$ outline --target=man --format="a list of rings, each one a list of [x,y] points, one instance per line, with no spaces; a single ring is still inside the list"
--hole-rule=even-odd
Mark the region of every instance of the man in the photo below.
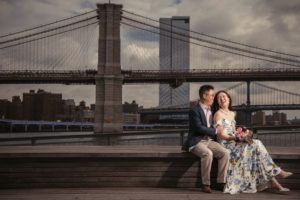
[[[199,90],[199,94],[200,100],[195,107],[190,110],[189,115],[189,131],[188,138],[184,145],[183,145],[182,149],[188,151],[201,158],[201,167],[202,185],[203,183],[202,191],[206,193],[211,193],[210,183],[210,175],[212,162],[214,157],[218,159],[218,174],[217,178],[218,188],[221,189],[224,187],[226,181],[226,177],[229,160],[229,152],[225,148],[215,141],[217,134],[219,134],[223,131],[223,127],[219,126],[215,128],[211,125],[213,125],[211,106],[213,102],[214,96],[214,87],[210,85],[202,85]]]

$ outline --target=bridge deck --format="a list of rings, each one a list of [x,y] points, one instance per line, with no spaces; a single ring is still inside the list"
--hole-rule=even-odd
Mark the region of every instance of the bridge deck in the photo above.
[[[297,68],[286,68],[282,69],[278,68],[271,69],[257,68],[251,69],[208,69],[176,70],[169,71],[161,70],[122,70],[123,79],[123,83],[158,83],[191,82],[220,82],[218,81],[227,82],[237,82],[250,80],[253,81],[296,81],[300,80],[300,70]],[[98,71],[94,70],[40,70],[16,70],[18,71],[0,70],[0,84],[7,83],[15,84],[26,83],[52,83],[75,84],[95,84],[95,77]]]
[[[0,199],[7,200],[42,200],[69,200],[73,199],[82,200],[97,200],[101,199],[110,200],[130,200],[156,200],[160,199],[165,200],[197,200],[201,199],[222,200],[230,199],[251,200],[255,199],[258,200],[265,200],[269,199],[276,200],[284,200],[295,199],[295,200],[300,198],[300,190],[292,191],[287,195],[281,195],[273,193],[268,192],[264,192],[253,194],[242,194],[231,196],[233,195],[225,194],[219,191],[215,191],[211,194],[206,194],[201,192],[196,188],[187,188],[183,189],[177,188],[88,188],[90,189],[82,188],[66,188],[60,189],[56,188],[54,189],[20,189],[0,190]]]

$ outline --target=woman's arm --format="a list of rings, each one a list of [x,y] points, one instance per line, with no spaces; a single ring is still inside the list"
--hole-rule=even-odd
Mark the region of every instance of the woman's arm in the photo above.
[[[236,134],[236,126],[234,125],[232,125],[233,130],[234,134],[235,136]],[[231,110],[233,117],[234,121],[236,118],[236,114],[232,111]]]
[[[224,140],[232,140],[236,138],[232,138],[234,137],[228,135],[228,134],[223,131],[222,132],[217,134],[217,137]],[[213,119],[214,120],[214,124],[216,124],[222,119],[222,115],[218,112],[216,112]]]

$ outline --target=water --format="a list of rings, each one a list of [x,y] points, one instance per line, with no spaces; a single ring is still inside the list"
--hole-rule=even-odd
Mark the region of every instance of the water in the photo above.
[[[0,141],[0,145],[31,145],[32,143],[33,142],[29,139],[32,137],[38,137],[59,136],[66,136],[87,135],[91,135],[95,134],[92,131],[88,132],[27,132],[7,133],[1,133],[0,135],[0,139],[3,138],[9,138],[13,139],[16,138],[28,138],[28,140],[14,141]],[[70,144],[93,144],[94,142],[93,138],[72,138],[70,139],[64,139],[38,140],[37,139],[36,144],[40,145],[45,144],[61,144],[59,145],[65,144],[63,145]]]

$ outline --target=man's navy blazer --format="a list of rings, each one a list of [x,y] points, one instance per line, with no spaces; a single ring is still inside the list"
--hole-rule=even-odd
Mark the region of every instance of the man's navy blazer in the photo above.
[[[189,150],[189,148],[195,145],[200,141],[206,136],[208,136],[215,140],[216,136],[216,129],[211,127],[207,127],[207,122],[204,111],[203,110],[198,101],[197,105],[192,108],[189,112],[189,131],[187,140],[185,142],[182,147],[182,150],[187,151]]]

